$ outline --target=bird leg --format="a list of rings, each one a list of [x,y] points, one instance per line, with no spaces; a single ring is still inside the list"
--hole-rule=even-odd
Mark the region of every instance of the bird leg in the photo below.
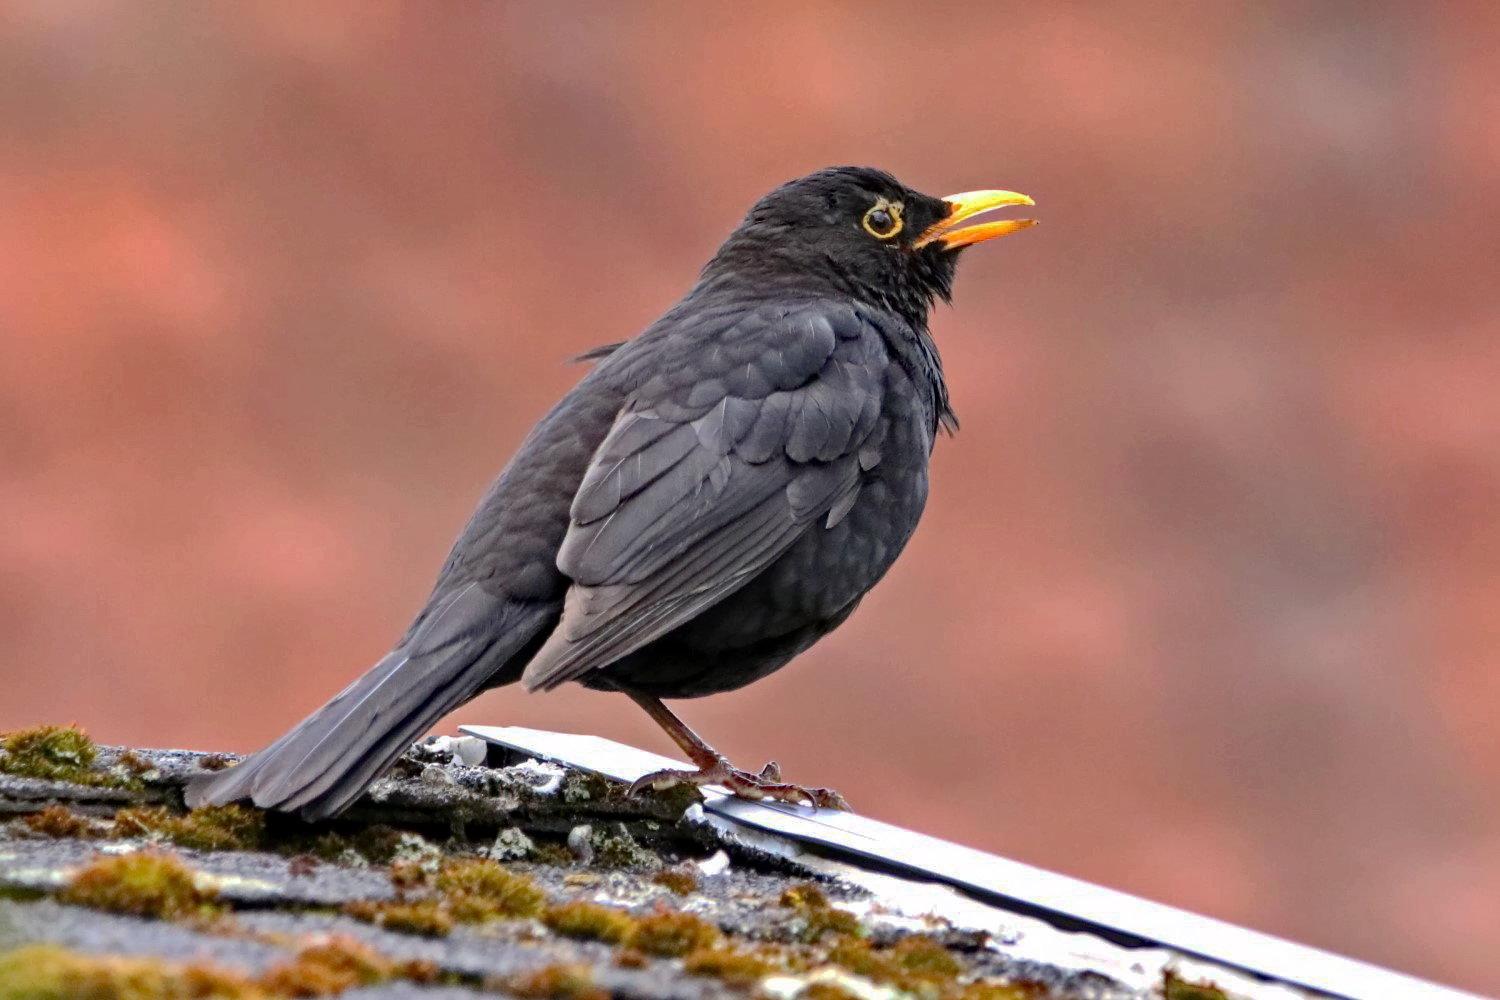
[[[849,805],[838,792],[827,788],[811,788],[783,782],[778,763],[770,762],[757,774],[735,768],[725,757],[701,739],[657,698],[628,690],[622,690],[655,720],[697,767],[697,771],[663,770],[645,775],[632,783],[627,794],[635,795],[649,787],[664,788],[680,783],[721,785],[738,797],[754,800],[768,799],[850,811]]]

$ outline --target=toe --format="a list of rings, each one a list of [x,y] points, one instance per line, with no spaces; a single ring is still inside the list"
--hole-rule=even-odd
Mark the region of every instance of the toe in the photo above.
[[[853,812],[852,808],[844,797],[835,790],[828,788],[806,789],[812,802],[819,807],[848,812]]]
[[[778,762],[773,760],[768,762],[759,773],[758,778],[763,781],[775,783],[781,782],[782,778],[781,770]]]

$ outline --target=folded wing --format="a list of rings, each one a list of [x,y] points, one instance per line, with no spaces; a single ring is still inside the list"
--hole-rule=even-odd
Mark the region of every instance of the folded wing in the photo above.
[[[698,331],[691,357],[707,363],[704,370],[650,380],[632,396],[597,452],[571,507],[571,525],[558,556],[558,568],[573,580],[560,624],[527,667],[523,681],[530,689],[548,689],[609,664],[678,627],[744,585],[806,533],[838,522],[855,502],[862,476],[879,461],[877,431],[885,356],[878,338],[849,306],[817,305],[795,310],[758,310],[719,330]]]

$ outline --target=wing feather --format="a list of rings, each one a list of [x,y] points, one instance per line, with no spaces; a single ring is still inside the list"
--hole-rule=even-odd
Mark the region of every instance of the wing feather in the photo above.
[[[525,669],[526,686],[547,689],[602,667],[675,629],[748,582],[810,530],[821,530],[846,516],[870,467],[886,358],[852,309],[824,303],[797,311],[763,311],[735,319],[717,339],[695,345],[705,367],[720,359],[727,367],[690,381],[674,372],[644,381],[598,450],[573,504],[571,526],[558,554],[558,567],[575,582],[566,596],[562,621]]]

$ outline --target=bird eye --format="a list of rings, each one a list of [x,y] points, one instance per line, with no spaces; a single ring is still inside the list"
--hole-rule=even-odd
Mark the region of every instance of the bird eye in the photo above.
[[[901,206],[882,200],[866,212],[862,222],[864,229],[872,235],[880,239],[890,239],[899,233],[902,227]]]

